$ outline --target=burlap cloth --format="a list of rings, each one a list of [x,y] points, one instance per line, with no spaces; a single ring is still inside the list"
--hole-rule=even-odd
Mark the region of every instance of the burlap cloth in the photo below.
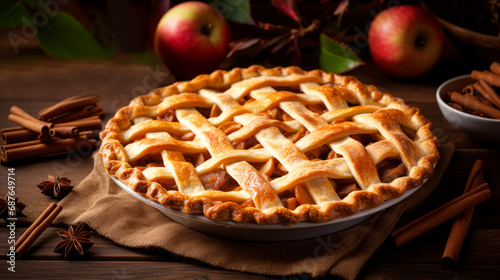
[[[276,276],[306,274],[315,277],[327,274],[335,275],[348,279],[356,278],[360,270],[373,253],[384,241],[400,218],[407,215],[417,207],[437,186],[454,152],[454,144],[448,143],[440,147],[441,157],[437,165],[433,176],[419,189],[407,199],[381,212],[352,228],[326,236],[306,240],[268,243],[264,242],[249,242],[225,239],[201,233],[183,226],[171,220],[156,209],[138,200],[123,190],[112,181],[103,168],[101,158],[97,153],[94,157],[95,164],[93,171],[60,202],[64,209],[54,223],[75,224],[84,222],[101,235],[120,245],[135,248],[160,248],[181,256],[198,260],[214,266],[230,270]]]

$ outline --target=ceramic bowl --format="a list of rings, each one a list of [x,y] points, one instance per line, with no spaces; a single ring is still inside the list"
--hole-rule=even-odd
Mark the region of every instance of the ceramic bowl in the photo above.
[[[447,104],[445,100],[448,92],[453,91],[459,91],[466,86],[476,82],[468,75],[463,75],[448,80],[441,84],[437,90],[436,98],[439,107],[446,120],[456,128],[466,133],[471,137],[477,140],[491,142],[500,142],[500,120],[493,119],[477,116],[456,110]]]

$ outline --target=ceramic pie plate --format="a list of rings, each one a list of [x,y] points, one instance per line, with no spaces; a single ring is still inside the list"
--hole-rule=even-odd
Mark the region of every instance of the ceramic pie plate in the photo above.
[[[110,177],[115,181],[117,185],[136,198],[145,203],[156,208],[168,217],[176,222],[194,230],[219,237],[250,241],[271,242],[300,240],[314,238],[342,231],[352,227],[370,218],[375,214],[396,204],[402,201],[413,194],[421,186],[408,190],[399,197],[395,199],[386,201],[377,207],[361,210],[356,214],[346,217],[323,223],[302,222],[295,225],[265,224],[239,223],[231,221],[210,219],[201,214],[191,214],[185,213],[179,210],[167,207],[149,199],[135,192],[115,177]],[[427,181],[426,179],[423,184]]]

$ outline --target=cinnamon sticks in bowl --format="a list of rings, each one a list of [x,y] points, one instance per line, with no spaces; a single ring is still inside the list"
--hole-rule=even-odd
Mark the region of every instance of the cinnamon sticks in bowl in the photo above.
[[[17,106],[12,106],[8,118],[20,126],[5,128],[0,131],[3,144],[0,148],[1,156],[1,161],[4,163],[26,159],[68,153],[81,150],[88,151],[96,149],[97,145],[96,137],[93,136],[93,130],[100,130],[102,125],[101,119],[104,115],[102,108],[98,105],[99,97],[94,95],[83,95],[68,98],[47,108],[40,110],[38,118],[33,117]]]
[[[487,70],[480,71],[478,70],[472,70],[470,78],[471,77],[475,82],[468,85],[458,91],[451,91],[447,93],[449,98],[448,105],[463,112],[482,117],[497,119],[500,119],[500,97],[495,89],[500,87],[500,63],[494,61],[490,66],[491,71]]]
[[[496,70],[499,74],[489,71],[472,71],[471,75],[465,75],[450,79],[439,86],[436,93],[436,99],[439,107],[445,119],[454,127],[464,132],[474,139],[485,142],[500,142],[500,94],[499,96],[500,88],[487,82],[493,78],[498,79],[500,85],[500,68],[500,63],[494,62],[490,68]]]

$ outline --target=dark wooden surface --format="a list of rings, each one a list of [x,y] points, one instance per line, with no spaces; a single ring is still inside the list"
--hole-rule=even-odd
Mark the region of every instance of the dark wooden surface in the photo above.
[[[442,62],[430,73],[418,79],[408,80],[391,79],[379,72],[372,62],[349,73],[359,78],[362,82],[375,85],[384,91],[405,99],[407,103],[420,108],[425,116],[433,122],[436,133],[442,141],[455,143],[457,150],[439,186],[411,216],[416,217],[457,196],[461,193],[473,160],[480,158],[485,161],[485,176],[491,187],[493,198],[477,207],[457,266],[453,268],[443,266],[440,261],[448,235],[451,223],[446,223],[396,250],[384,243],[368,261],[359,275],[359,279],[399,279],[403,278],[494,279],[500,275],[500,162],[500,150],[497,144],[479,143],[454,128],[443,119],[435,100],[435,91],[440,83],[453,76],[470,72],[470,65]],[[154,62],[146,63],[135,56],[125,56],[103,61],[60,62],[46,57],[36,49],[27,50],[24,55],[10,56],[0,63],[0,127],[15,126],[6,119],[10,106],[16,105],[35,115],[41,109],[69,96],[86,93],[94,93],[100,95],[106,118],[110,118],[118,108],[129,103],[130,99],[155,87],[170,83],[172,79],[161,65]],[[52,251],[60,239],[55,232],[63,228],[55,226],[49,227],[24,256],[16,261],[16,273],[10,273],[6,262],[7,242],[9,232],[3,219],[0,223],[0,275],[18,278],[83,278],[130,279],[137,278],[206,279],[265,279],[269,277],[222,270],[199,262],[176,256],[168,252],[149,249],[133,249],[121,247],[102,237],[94,236],[95,245],[84,257],[76,261],[66,260]],[[92,159],[88,156],[60,156],[38,160],[32,160],[0,167],[0,196],[7,192],[7,167],[15,167],[16,195],[27,206],[24,212],[27,216],[16,223],[16,238],[20,237],[25,230],[54,199],[42,195],[36,185],[50,174],[69,177],[75,186],[92,170]],[[227,61],[222,67],[245,66],[252,62],[238,63]],[[290,279],[307,279],[305,275],[294,275],[273,278]]]

